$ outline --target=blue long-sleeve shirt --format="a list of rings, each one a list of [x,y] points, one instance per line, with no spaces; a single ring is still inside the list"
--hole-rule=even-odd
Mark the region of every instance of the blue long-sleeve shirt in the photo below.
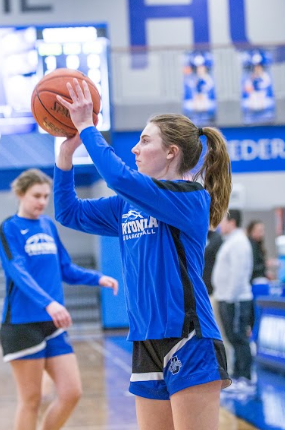
[[[24,218],[14,215],[3,222],[0,228],[0,255],[6,279],[6,293],[3,310],[2,322],[17,323],[23,323],[45,321],[52,319],[45,309],[53,300],[64,304],[62,281],[72,284],[98,285],[102,273],[92,270],[83,268],[72,263],[70,257],[61,242],[55,225],[49,217],[43,215],[37,220]]]
[[[129,340],[140,340],[187,336],[192,322],[198,336],[221,339],[219,331],[215,322],[207,291],[202,279],[204,250],[208,231],[210,198],[209,194],[199,183],[180,180],[174,181],[156,180],[129,168],[114,152],[113,148],[108,145],[95,127],[90,127],[82,131],[80,136],[99,172],[106,182],[118,195],[109,198],[78,200],[74,187],[73,171],[62,171],[55,167],[54,191],[56,219],[64,225],[75,229],[94,234],[114,236],[119,236],[123,268],[128,316],[130,325]]]

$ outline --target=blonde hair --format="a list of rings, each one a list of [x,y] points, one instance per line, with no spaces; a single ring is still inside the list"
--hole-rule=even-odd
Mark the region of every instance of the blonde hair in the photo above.
[[[202,168],[194,175],[194,181],[201,177],[204,183],[204,187],[209,193],[211,197],[210,216],[210,224],[213,228],[217,226],[227,211],[228,207],[231,190],[231,166],[225,139],[219,130],[212,127],[205,127],[200,129],[188,118],[183,115],[174,114],[157,115],[148,121],[155,124],[159,127],[163,143],[167,147],[174,144],[178,146],[181,150],[182,155],[178,173],[183,174],[194,168],[198,162],[202,152],[202,144],[200,138],[200,134],[205,134],[207,141],[207,151],[204,157]]]
[[[36,184],[48,184],[51,188],[52,184],[52,181],[50,177],[40,170],[38,169],[28,169],[20,174],[11,184],[12,189],[15,194],[21,196],[25,194],[29,188]]]

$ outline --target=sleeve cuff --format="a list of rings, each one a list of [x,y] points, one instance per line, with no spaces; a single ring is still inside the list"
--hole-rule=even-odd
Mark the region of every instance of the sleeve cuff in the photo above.
[[[81,131],[80,136],[81,140],[83,141],[84,138],[91,130],[97,132],[98,134],[98,131],[95,126],[92,126],[88,127]]]
[[[63,176],[67,178],[69,177],[72,178],[73,176],[74,171],[74,167],[72,166],[73,167],[69,170],[64,170],[60,169],[55,163],[55,170],[54,168],[55,174],[58,177],[62,176],[63,178]]]

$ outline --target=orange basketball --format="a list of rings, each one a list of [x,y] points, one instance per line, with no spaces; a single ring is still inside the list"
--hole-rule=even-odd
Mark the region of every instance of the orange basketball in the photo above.
[[[73,78],[76,78],[82,88],[82,81],[85,80],[88,84],[93,102],[93,121],[95,126],[98,121],[98,114],[100,110],[100,95],[93,81],[81,72],[80,71],[62,68],[54,71],[44,76],[38,83],[34,89],[31,99],[31,108],[33,115],[39,126],[53,136],[66,137],[71,137],[75,135],[77,131],[71,120],[69,112],[65,107],[58,102],[56,95],[58,95],[70,102],[72,102],[66,85],[67,81],[73,84]]]

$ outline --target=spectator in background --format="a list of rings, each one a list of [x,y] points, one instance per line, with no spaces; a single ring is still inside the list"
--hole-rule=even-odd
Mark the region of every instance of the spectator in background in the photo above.
[[[207,237],[207,241],[204,256],[204,266],[203,279],[205,284],[207,288],[208,294],[211,296],[213,292],[213,288],[211,280],[212,273],[217,253],[222,243],[222,239],[221,235],[218,231],[210,230],[209,229]]]
[[[247,225],[246,231],[252,247],[253,257],[253,269],[251,279],[253,298],[251,321],[250,325],[252,330],[251,337],[252,341],[257,342],[258,337],[260,314],[261,313],[256,304],[256,298],[261,295],[267,295],[269,292],[268,277],[273,278],[267,270],[266,263],[266,253],[264,245],[265,226],[261,220],[253,220]]]
[[[250,280],[252,273],[252,250],[249,240],[241,227],[241,211],[232,209],[223,219],[220,225],[221,229],[221,233],[225,236],[225,241],[219,249],[213,271],[212,281],[214,288],[214,296],[217,301],[222,324],[226,335],[234,350],[234,361],[233,378],[236,380],[233,389],[238,382],[239,388],[250,387],[252,357],[251,353],[248,333],[252,312],[252,292]]]
[[[264,241],[265,229],[264,225],[261,221],[257,220],[253,220],[248,224],[247,229],[247,234],[251,244],[253,253],[253,270],[251,280],[252,284],[259,278],[267,278],[266,273],[266,253],[264,245]]]

